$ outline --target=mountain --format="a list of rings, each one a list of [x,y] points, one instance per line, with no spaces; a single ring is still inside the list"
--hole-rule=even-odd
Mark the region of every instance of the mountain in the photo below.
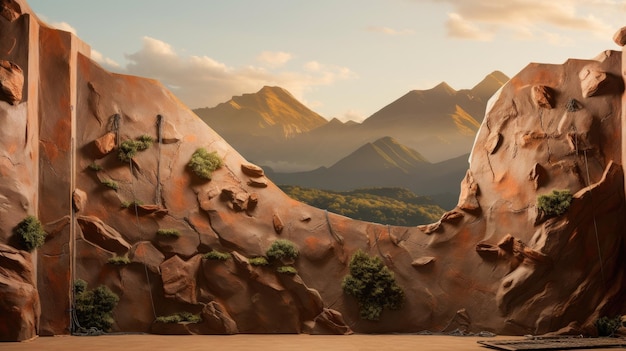
[[[288,139],[326,124],[327,120],[303,105],[286,90],[279,87],[265,86],[255,94],[245,94],[241,96],[235,96],[230,100],[213,108],[202,108],[193,110],[202,120],[226,138],[241,135]]]
[[[270,168],[265,168],[266,172],[271,179],[278,184],[299,186],[336,191],[347,191],[359,188],[382,187],[405,187],[417,194],[433,197],[440,206],[448,209],[454,207],[459,195],[459,183],[463,178],[468,167],[468,153],[439,163],[430,163],[418,152],[402,144],[393,138],[389,137],[384,137],[371,143],[367,143],[329,167],[321,167],[311,171],[286,173],[287,172],[277,172]]]
[[[440,162],[469,152],[488,100],[509,78],[501,72],[495,70],[471,89],[455,90],[444,81],[431,89],[411,91],[378,111],[361,123],[351,122],[342,122],[337,119],[326,120],[300,103],[285,90],[277,87],[265,87],[257,93],[234,97],[229,101],[212,108],[196,109],[195,113],[217,131],[232,145],[250,160],[280,172],[292,172],[307,171],[323,167],[329,167],[360,147],[389,135],[402,144],[420,152],[425,158],[433,162]]]

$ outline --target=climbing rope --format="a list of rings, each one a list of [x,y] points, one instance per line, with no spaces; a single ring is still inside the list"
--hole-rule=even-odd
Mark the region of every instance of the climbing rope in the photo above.
[[[113,131],[115,132],[116,136],[116,145],[119,146],[120,144],[120,135],[119,131],[120,127],[120,121],[121,117],[120,114],[115,113],[113,120]]]
[[[136,224],[140,231],[140,233],[143,233],[143,229],[139,221],[138,204],[136,199],[134,186],[133,175],[133,162],[131,157],[129,160],[129,165],[131,173],[131,192],[133,199],[133,206],[135,214]],[[157,319],[156,312],[152,292],[152,288],[147,267],[147,265],[143,263],[147,283],[148,285],[148,290],[152,309],[154,318]]]
[[[603,260],[602,256],[600,243],[595,212],[593,204],[593,195],[591,187],[589,191],[590,195],[591,207],[595,232],[595,236],[600,266],[601,276],[603,284],[606,288],[605,272],[604,274]],[[590,174],[588,166],[587,149],[583,150],[584,154],[587,179],[588,186],[592,185],[591,184],[590,179]]]
[[[157,114],[157,135],[158,145],[157,168],[157,174],[155,200],[155,204],[160,206],[161,204],[162,190],[160,173],[161,167],[160,168],[161,160],[161,150],[162,138],[163,118],[164,118],[161,114]]]

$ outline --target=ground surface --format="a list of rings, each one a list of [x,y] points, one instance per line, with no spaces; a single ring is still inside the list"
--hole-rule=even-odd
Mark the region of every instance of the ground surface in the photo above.
[[[40,337],[30,341],[19,343],[0,343],[0,350],[7,351],[36,350],[40,351],[103,350],[113,350],[136,351],[142,350],[159,351],[182,350],[189,351],[224,350],[247,350],[298,351],[319,350],[329,351],[336,350],[349,351],[354,350],[365,351],[414,350],[427,351],[450,350],[489,350],[476,342],[480,340],[503,340],[522,339],[522,337],[498,336],[494,338],[476,337],[398,335],[360,335],[338,336],[284,335],[244,335],[222,336],[166,336],[144,335],[108,335],[95,337]],[[594,349],[598,350],[616,350],[614,349]]]

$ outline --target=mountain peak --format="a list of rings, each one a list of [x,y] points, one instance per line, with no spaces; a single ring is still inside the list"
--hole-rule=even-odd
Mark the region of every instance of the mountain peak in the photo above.
[[[509,80],[509,77],[500,71],[496,70],[486,76],[482,81],[477,84],[470,90],[472,94],[477,96],[486,100],[497,90]]]
[[[453,95],[457,93],[457,91],[444,81],[443,81],[431,89],[430,90],[434,92],[441,92],[445,93],[449,95]]]

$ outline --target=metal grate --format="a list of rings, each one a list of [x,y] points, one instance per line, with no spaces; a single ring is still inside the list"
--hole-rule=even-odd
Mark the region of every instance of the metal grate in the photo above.
[[[529,350],[556,350],[579,349],[608,348],[612,348],[616,347],[623,348],[626,346],[626,339],[622,338],[591,338],[569,337],[563,338],[544,338],[520,340],[479,341],[478,343],[491,348],[501,350],[510,350],[514,351]]]

